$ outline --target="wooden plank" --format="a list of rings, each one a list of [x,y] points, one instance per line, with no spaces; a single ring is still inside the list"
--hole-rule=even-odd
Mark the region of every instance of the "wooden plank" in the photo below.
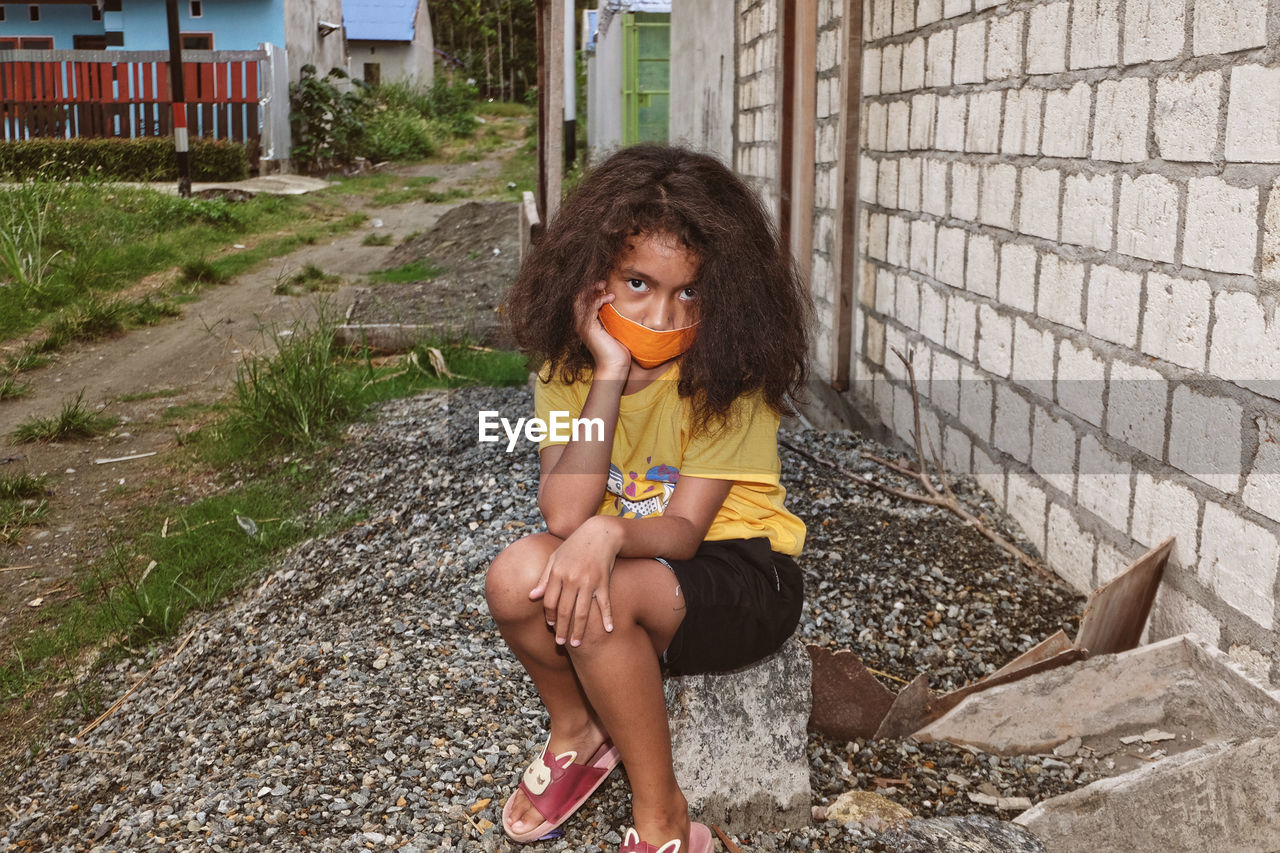
[[[1140,641],[1166,565],[1175,542],[1175,537],[1170,537],[1137,559],[1115,578],[1092,593],[1085,608],[1075,646],[1090,656],[1116,653],[1136,648]]]

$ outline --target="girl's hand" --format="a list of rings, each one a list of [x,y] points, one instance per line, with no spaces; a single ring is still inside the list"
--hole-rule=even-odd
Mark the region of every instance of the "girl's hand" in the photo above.
[[[614,630],[609,595],[610,578],[618,550],[618,543],[609,534],[607,520],[594,517],[578,527],[550,557],[537,585],[530,593],[530,600],[543,599],[546,622],[555,629],[556,643],[580,647],[594,606],[598,607],[602,626],[607,633]]]
[[[605,281],[600,281],[580,294],[575,305],[575,327],[579,337],[587,347],[592,357],[596,375],[610,374],[616,379],[619,372],[624,379],[630,371],[631,355],[628,349],[607,332],[598,317],[600,308],[614,300],[614,295],[607,292]]]

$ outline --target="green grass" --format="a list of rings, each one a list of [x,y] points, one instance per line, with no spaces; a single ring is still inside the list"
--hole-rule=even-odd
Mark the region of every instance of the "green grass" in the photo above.
[[[395,268],[373,272],[369,274],[369,281],[384,283],[406,283],[422,281],[428,281],[437,277],[444,272],[443,268],[437,266],[428,259],[420,259]]]
[[[103,434],[118,423],[117,419],[97,412],[91,412],[83,406],[83,390],[74,400],[64,403],[59,415],[48,418],[36,417],[22,423],[11,433],[11,438],[17,443],[50,442],[87,438]]]
[[[362,241],[362,246],[378,247],[391,245],[394,241],[394,236],[389,232],[369,232]]]
[[[342,282],[342,276],[326,273],[313,263],[308,263],[288,280],[291,284],[309,292],[314,292],[324,289],[331,289]]]
[[[158,389],[122,395],[116,398],[120,402],[137,402],[163,398],[179,396],[183,393],[182,389],[170,388]]]
[[[533,108],[525,104],[517,102],[482,101],[476,104],[476,113],[482,116],[495,116],[513,118],[520,118],[531,117],[534,112]]]
[[[460,198],[466,198],[471,196],[471,191],[459,188],[452,188],[442,192],[435,191],[418,187],[407,187],[398,189],[384,191],[377,194],[371,199],[372,203],[378,206],[389,206],[411,202],[440,203]]]
[[[30,389],[28,385],[20,382],[13,376],[0,376],[0,401],[24,396],[29,393]]]
[[[45,498],[48,488],[47,477],[21,474],[0,474],[0,544],[15,544],[23,528],[39,523],[48,513],[48,504]]]

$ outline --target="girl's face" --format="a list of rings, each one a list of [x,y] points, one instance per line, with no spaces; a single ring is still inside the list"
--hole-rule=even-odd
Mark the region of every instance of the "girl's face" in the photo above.
[[[613,307],[624,317],[656,331],[666,331],[693,325],[700,320],[699,295],[694,285],[699,265],[698,256],[667,232],[639,234],[629,237],[606,284],[607,291],[615,296]]]

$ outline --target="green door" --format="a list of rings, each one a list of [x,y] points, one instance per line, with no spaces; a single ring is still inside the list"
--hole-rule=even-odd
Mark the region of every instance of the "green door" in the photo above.
[[[667,142],[669,110],[669,43],[670,15],[666,13],[626,13],[623,17],[624,51],[623,86],[623,142],[630,145],[639,142]]]

